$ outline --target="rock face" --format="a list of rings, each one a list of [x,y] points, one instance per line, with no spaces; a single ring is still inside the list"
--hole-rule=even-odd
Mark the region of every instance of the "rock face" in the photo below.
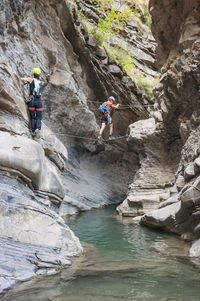
[[[97,145],[96,139],[99,129],[99,115],[98,108],[100,103],[106,99],[109,95],[113,95],[121,105],[131,105],[131,110],[123,108],[113,114],[114,136],[125,136],[129,123],[148,116],[147,108],[142,105],[148,103],[146,96],[137,89],[134,83],[127,75],[125,71],[110,58],[104,48],[98,46],[95,40],[89,36],[79,19],[73,7],[68,3],[64,3],[65,11],[62,5],[57,7],[60,25],[65,38],[65,46],[67,50],[67,55],[58,49],[57,62],[51,70],[51,75],[45,90],[47,97],[45,123],[56,132],[67,147],[69,155],[68,166],[64,173],[63,181],[67,195],[61,207],[60,214],[64,215],[68,212],[72,213],[98,207],[107,204],[118,203],[119,199],[124,197],[127,188],[127,184],[133,177],[137,164],[137,156],[128,149],[125,138],[105,145]],[[76,1],[77,6],[84,12],[91,23],[98,20],[98,14],[94,19],[94,5],[89,1]],[[154,54],[155,42],[150,34],[152,41],[152,49],[145,48],[144,53],[148,54],[151,65],[154,60]],[[141,56],[140,64],[158,74],[146,61]],[[129,46],[127,35],[123,41],[129,48],[133,47],[134,40]],[[116,46],[120,39],[117,35],[112,43]],[[103,138],[108,138],[108,129],[106,134]],[[66,15],[69,21],[66,22]]]
[[[115,127],[114,136],[126,136],[127,125],[137,120],[147,118],[149,114],[143,104],[148,104],[146,96],[141,93],[120,66],[111,60],[105,50],[99,47],[88,35],[79,21],[73,3],[63,0],[44,0],[38,1],[2,0],[0,4],[0,165],[0,255],[6,254],[0,265],[0,293],[5,291],[18,282],[27,280],[37,275],[52,273],[71,263],[73,257],[83,252],[80,243],[64,222],[62,216],[118,202],[125,194],[127,184],[135,173],[138,164],[137,155],[129,148],[125,138],[101,145],[97,144],[96,139],[99,129],[98,102],[103,102],[109,95],[114,95],[121,105],[130,104],[131,108],[116,112],[113,117]],[[42,71],[44,106],[44,121],[42,125],[41,138],[33,140],[31,136],[29,116],[24,99],[28,93],[20,81],[20,77],[29,76],[33,67],[40,67]],[[147,44],[144,49],[141,44],[145,37],[140,41],[140,50],[134,41],[134,24],[129,24],[132,34],[131,46],[125,38],[125,46],[131,48],[135,44],[138,68],[145,69],[147,73],[157,74],[156,68],[153,67],[155,42],[151,36],[152,42],[152,49]]]
[[[138,181],[138,174],[142,174],[140,186],[143,190],[147,182],[150,185],[156,176],[160,174],[160,166],[163,166],[162,180],[164,185],[173,185],[168,191],[169,195],[163,199],[162,203],[157,202],[157,209],[154,211],[141,210],[144,205],[144,201],[140,201],[140,210],[136,210],[139,215],[145,214],[141,219],[141,223],[153,227],[160,228],[180,234],[184,239],[196,241],[190,251],[190,256],[199,256],[199,239],[200,235],[199,228],[200,223],[199,212],[200,189],[199,184],[199,116],[199,99],[200,93],[199,89],[200,83],[200,54],[199,50],[200,42],[200,31],[199,16],[200,12],[199,1],[182,1],[177,3],[174,1],[164,1],[150,0],[150,11],[153,17],[152,30],[158,44],[157,51],[157,59],[158,63],[161,68],[161,79],[154,92],[156,100],[155,109],[152,115],[155,121],[155,125],[153,129],[149,129],[145,135],[142,127],[136,137],[136,131],[130,132],[129,142],[134,141],[133,147],[138,152],[138,144],[140,144],[140,151],[143,152],[143,160],[146,164],[144,174],[143,163],[136,175],[133,184],[130,186],[135,188],[129,193],[124,204],[119,207],[119,211],[126,215],[129,211],[134,217],[136,212],[132,209],[138,202],[138,193],[136,192],[135,185]],[[139,121],[143,125],[149,124],[153,121]],[[157,192],[161,202],[163,192]],[[132,206],[127,206],[129,199]],[[155,199],[153,196],[152,202],[155,203]],[[147,147],[151,142],[151,148]],[[125,212],[121,209],[125,206]],[[151,171],[155,167],[154,173]],[[132,128],[137,127],[133,124]],[[169,177],[169,171],[172,176]],[[159,184],[159,180],[155,180]]]
[[[163,131],[156,128],[155,118],[145,120],[141,120],[129,126],[130,132],[128,139],[129,148],[133,151],[138,153],[139,163],[140,169],[135,173],[134,182],[129,187],[127,198],[125,200],[117,209],[120,214],[124,216],[134,216],[141,215],[159,207],[161,201],[166,200],[170,195],[170,188],[174,181],[174,173],[176,166],[176,162],[170,162],[168,158],[168,152],[164,146],[164,141],[161,137]]]

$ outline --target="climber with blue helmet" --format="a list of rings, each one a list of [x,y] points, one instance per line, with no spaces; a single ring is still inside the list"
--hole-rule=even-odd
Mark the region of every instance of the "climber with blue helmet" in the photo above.
[[[36,136],[36,138],[40,138],[41,122],[42,118],[42,114],[43,108],[41,95],[42,89],[42,83],[40,79],[41,72],[40,68],[33,68],[32,70],[33,78],[21,78],[21,81],[25,84],[29,84],[29,96],[27,102],[28,108],[30,115],[31,122],[32,134],[34,136]]]

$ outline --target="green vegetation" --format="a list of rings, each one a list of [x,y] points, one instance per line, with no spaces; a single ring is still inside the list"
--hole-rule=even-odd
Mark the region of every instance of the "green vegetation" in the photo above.
[[[149,32],[150,31],[149,27],[150,23],[150,17],[147,6],[147,0],[132,0],[132,3],[135,9],[130,8],[122,1],[117,3],[113,0],[91,0],[97,7],[96,9],[100,18],[98,25],[97,25],[100,30],[108,36],[114,37],[116,33],[118,33],[123,30],[124,26],[130,21],[133,20],[137,22],[140,30]]]
[[[125,50],[116,45],[114,46],[108,44],[104,44],[104,48],[105,48],[110,58],[118,64],[122,66],[122,67],[127,73],[128,75],[134,69],[135,69],[134,61],[134,57],[131,55]]]
[[[93,38],[96,42],[98,46],[102,46],[106,38],[104,34],[95,26],[90,24],[87,20],[87,19],[84,15],[80,10],[77,10],[77,15],[78,13],[79,18],[85,29],[88,34],[93,37]]]
[[[90,32],[92,36],[96,42],[98,46],[102,46],[104,42],[105,38],[101,32],[100,33],[96,27],[94,28],[92,28]]]
[[[149,13],[148,9],[147,7],[144,11],[143,18],[144,16],[144,20],[147,26],[150,28],[152,21],[151,17]]]
[[[146,92],[147,95],[151,98],[153,97],[153,93],[152,91],[156,84],[158,83],[159,79],[157,78],[153,78],[149,76],[144,76],[143,74],[139,73],[132,78],[134,81],[137,87],[142,90]]]
[[[140,89],[145,92],[148,97],[151,98],[153,97],[153,93],[152,91],[155,86],[158,82],[159,80],[158,78],[154,78],[150,76],[146,75],[137,69],[134,63],[134,57],[127,51],[115,45],[115,46],[104,43],[103,45],[107,52],[110,58],[118,64],[122,66],[122,67],[126,72],[129,77],[134,81],[138,89]]]
[[[133,20],[137,22],[139,28],[143,31],[150,31],[149,27],[151,23],[151,18],[147,6],[148,2],[145,0],[129,0],[132,8],[128,7],[122,0],[120,8],[115,5],[114,7],[114,0],[90,0],[94,5],[100,17],[99,22],[96,26],[90,23],[81,11],[77,11],[80,19],[85,29],[88,33],[96,42],[99,47],[104,47],[107,52],[110,59],[114,61],[124,69],[129,77],[134,81],[137,87],[146,93],[149,98],[153,97],[152,91],[155,85],[158,81],[158,78],[154,78],[150,76],[146,75],[141,71],[137,69],[134,63],[134,57],[127,51],[118,45],[112,44],[114,36],[118,33],[126,26],[127,22]]]

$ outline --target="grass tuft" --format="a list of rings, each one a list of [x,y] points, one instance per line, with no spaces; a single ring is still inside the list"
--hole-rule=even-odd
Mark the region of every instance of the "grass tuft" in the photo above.
[[[134,81],[137,87],[138,88],[146,92],[147,96],[151,98],[153,97],[153,89],[158,82],[159,80],[159,78],[153,78],[149,76],[144,76],[144,75],[140,73],[140,74],[138,73],[132,78]]]

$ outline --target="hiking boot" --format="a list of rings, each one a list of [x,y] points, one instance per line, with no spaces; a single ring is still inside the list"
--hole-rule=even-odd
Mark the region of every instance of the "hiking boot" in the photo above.
[[[41,130],[37,129],[35,131],[35,136],[38,140],[40,137],[40,131]]]
[[[103,142],[103,139],[101,135],[98,135],[98,140],[99,142]]]
[[[115,138],[111,135],[110,134],[108,140],[113,140]]]
[[[32,133],[32,137],[35,137],[36,133],[32,131],[31,135]]]

